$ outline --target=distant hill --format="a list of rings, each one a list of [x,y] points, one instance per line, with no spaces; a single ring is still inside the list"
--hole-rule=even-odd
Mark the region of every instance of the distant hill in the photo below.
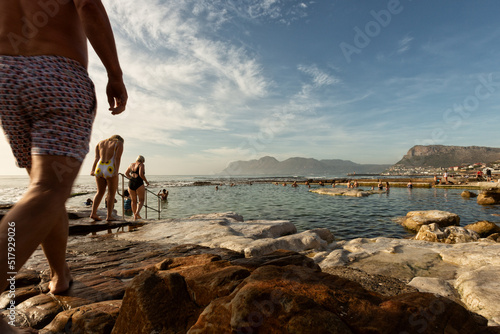
[[[241,161],[231,162],[228,166],[221,174],[232,175],[245,175],[292,176],[296,175],[305,176],[312,176],[335,175],[351,173],[364,174],[379,174],[392,165],[366,164],[359,164],[351,161],[338,159],[324,160],[318,160],[311,158],[293,157],[280,162],[273,157],[266,156],[257,160]]]
[[[433,167],[437,168],[444,167],[462,166],[477,163],[490,163],[494,161],[500,160],[500,148],[473,146],[455,146],[433,145],[421,146],[423,145],[418,145],[411,148],[408,152],[396,165],[401,165],[407,167]]]

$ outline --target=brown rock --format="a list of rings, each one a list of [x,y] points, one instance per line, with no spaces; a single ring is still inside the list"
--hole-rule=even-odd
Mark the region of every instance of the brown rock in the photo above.
[[[196,320],[197,315],[199,311],[198,307],[191,299],[188,292],[186,283],[183,277],[176,273],[170,273],[161,277],[156,273],[152,271],[145,271],[133,279],[126,291],[118,318],[112,332],[114,334],[123,334],[150,333],[155,331],[159,333],[168,329],[168,333],[184,333]]]
[[[44,279],[49,277],[44,277],[44,275],[42,275],[35,270],[30,270],[24,268],[20,270],[16,276],[16,287],[22,287],[26,286],[37,285],[41,283]]]
[[[23,326],[35,328],[42,328],[50,322],[57,314],[63,310],[62,307],[55,299],[48,295],[40,294],[25,301],[16,307],[16,318],[15,325],[18,327]]]
[[[477,203],[480,205],[492,205],[497,204],[497,200],[494,197],[483,194],[479,194],[477,198]]]
[[[414,211],[408,212],[405,218],[401,224],[406,228],[412,231],[418,232],[422,225],[428,225],[433,223],[437,224],[441,228],[449,226],[460,226],[460,217],[456,214],[444,211],[436,210],[427,210],[425,211]]]
[[[272,253],[265,255],[254,257],[246,258],[242,258],[231,261],[232,264],[242,266],[248,268],[252,270],[265,265],[272,265],[279,266],[294,265],[307,267],[315,270],[316,271],[321,271],[320,267],[310,258],[304,256],[298,253],[293,251],[283,250],[277,250]]]
[[[500,194],[497,189],[483,189],[477,198],[477,203],[481,205],[492,205],[500,203]]]
[[[461,193],[461,195],[462,197],[467,198],[474,198],[478,196],[477,194],[468,190],[466,190]]]
[[[16,288],[15,293],[15,297],[14,299],[15,305],[18,305],[24,301],[41,293],[41,287],[32,285],[31,286],[27,286],[19,288]],[[0,309],[3,309],[9,306],[11,299],[9,295],[9,291],[4,291],[0,297]]]
[[[445,298],[418,292],[399,295],[394,297],[386,297],[367,291],[358,284],[335,276],[316,272],[308,268],[293,266],[278,267],[274,266],[265,266],[255,270],[231,295],[214,300],[203,312],[196,323],[187,333],[199,333],[349,333],[398,333],[402,332],[435,333],[479,333],[485,329],[485,322],[479,322],[463,307]]]
[[[486,238],[492,240],[496,242],[500,242],[500,233],[494,233],[496,234],[492,234]]]
[[[480,237],[476,232],[457,226],[450,226],[443,229],[444,230],[439,229],[438,225],[433,223],[428,225],[422,225],[414,239],[432,242],[438,242],[451,244],[477,241]]]
[[[221,256],[214,254],[202,254],[198,255],[191,255],[183,257],[175,258],[168,258],[155,265],[155,268],[159,270],[169,270],[181,267],[184,268],[189,267],[193,267],[207,264],[212,262],[221,260]]]
[[[171,257],[183,257],[192,255],[211,254],[219,256],[222,260],[232,260],[244,257],[242,253],[223,248],[211,248],[194,244],[184,244],[182,245],[174,246],[167,251],[164,255]]]
[[[42,274],[35,270],[31,270],[24,268],[22,268],[15,277],[15,285],[16,289],[15,296],[15,305],[18,305],[24,301],[30,298],[39,294],[43,291],[48,289],[45,287],[49,284],[44,281],[48,280],[48,276]],[[6,308],[9,305],[10,301],[9,291],[4,291],[0,296],[0,309]]]
[[[471,230],[477,233],[483,238],[487,237],[492,234],[496,233],[500,233],[500,227],[496,224],[494,222],[484,221],[479,221],[472,224],[467,225],[463,228],[470,230]]]
[[[185,277],[189,292],[198,306],[206,307],[213,299],[228,295],[251,273],[247,269],[237,266],[231,266],[229,262],[221,261],[197,267],[193,267],[177,272]],[[159,272],[160,276],[165,275]]]
[[[99,301],[120,299],[123,297],[125,290],[125,285],[122,281],[112,278],[88,274],[80,276],[73,283],[69,290],[64,293],[64,295],[59,295],[53,296],[56,300],[67,308],[81,306],[85,304],[95,303]]]
[[[414,238],[416,240],[422,240],[432,242],[443,242],[444,239],[446,239],[446,234],[441,231],[438,226],[437,224],[430,224],[428,225],[422,225],[418,231],[418,232]]]
[[[44,334],[61,333],[83,334],[94,333],[110,334],[117,318],[122,301],[120,300],[113,300],[111,301],[105,301],[67,310],[58,314],[54,320],[50,324],[43,328]]]
[[[335,238],[333,234],[329,229],[325,228],[314,228],[316,229],[311,229],[310,231],[317,234],[320,238],[324,240],[328,243],[334,242]]]

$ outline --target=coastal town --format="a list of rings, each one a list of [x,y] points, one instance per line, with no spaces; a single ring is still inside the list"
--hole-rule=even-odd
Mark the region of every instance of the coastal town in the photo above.
[[[445,172],[460,175],[464,177],[477,177],[478,172],[482,175],[486,175],[488,169],[491,170],[492,175],[496,174],[500,174],[500,161],[496,161],[491,163],[478,162],[473,164],[466,164],[458,166],[440,167],[410,167],[403,164],[396,164],[380,174],[383,175],[403,175],[408,176],[417,175],[426,176],[441,175]]]

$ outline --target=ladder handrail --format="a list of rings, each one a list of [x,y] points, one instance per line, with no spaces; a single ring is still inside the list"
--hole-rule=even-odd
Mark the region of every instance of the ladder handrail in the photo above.
[[[158,219],[160,219],[161,208],[160,197],[145,186],[145,196],[144,200],[145,214],[145,219],[147,219],[147,210],[148,208],[158,213]],[[129,180],[131,179],[122,173],[118,174],[123,177],[121,178],[122,182],[122,192],[120,193],[119,189],[117,189],[117,193],[121,196],[122,200],[122,219],[125,220],[125,212],[124,205],[125,201],[124,198],[125,182],[125,178]],[[158,197],[158,209],[155,209],[147,205],[147,194],[148,192]]]

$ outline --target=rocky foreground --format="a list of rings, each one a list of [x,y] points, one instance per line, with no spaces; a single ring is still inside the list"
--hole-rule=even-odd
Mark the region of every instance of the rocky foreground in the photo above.
[[[9,290],[0,296],[4,316],[12,316],[15,325],[36,328],[42,333],[373,333],[500,333],[500,244],[491,239],[480,238],[476,241],[456,244],[384,238],[337,241],[328,229],[318,229],[297,233],[294,225],[287,221],[246,221],[234,212],[199,215],[183,219],[150,221],[130,232],[119,230],[71,237],[68,246],[68,259],[75,281],[67,294],[54,296],[47,294],[48,266],[39,249],[16,278],[15,309],[10,308]],[[80,234],[89,225],[84,219],[74,220],[80,228]]]

